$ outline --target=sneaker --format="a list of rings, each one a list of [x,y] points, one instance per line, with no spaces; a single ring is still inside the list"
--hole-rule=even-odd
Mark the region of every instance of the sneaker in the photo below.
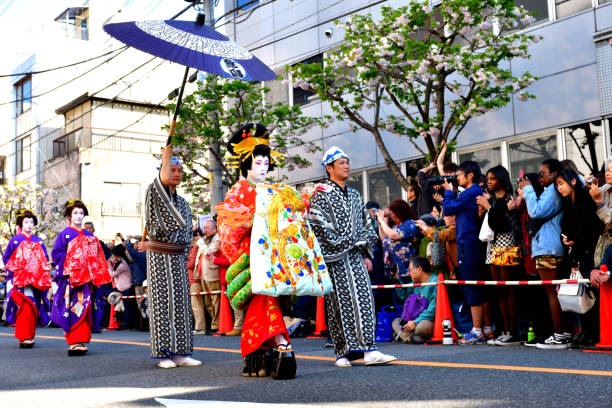
[[[562,335],[555,335],[553,334],[543,342],[537,343],[536,347],[542,349],[565,349],[569,347],[570,339]]]
[[[501,337],[506,336],[506,333],[504,332],[497,338],[495,338],[494,333],[492,331],[486,334],[483,333],[484,338],[485,338],[487,346],[488,345],[495,345],[496,340]]]
[[[195,335],[207,335],[206,330],[193,330],[192,334]]]
[[[529,341],[525,341],[523,344],[528,347],[536,347],[538,343],[543,343],[546,339],[546,337],[538,336],[535,337],[535,338]]]
[[[495,340],[495,345],[498,346],[513,346],[520,345],[521,343],[519,338],[511,335],[508,331],[506,333],[499,337]]]
[[[486,344],[486,342],[485,338],[483,334],[479,335],[477,335],[473,332],[471,331],[467,334],[461,339],[458,342],[459,345],[469,345]]]

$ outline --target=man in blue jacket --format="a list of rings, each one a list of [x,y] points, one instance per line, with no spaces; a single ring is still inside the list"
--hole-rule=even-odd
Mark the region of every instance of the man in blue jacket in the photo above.
[[[484,194],[478,183],[481,173],[479,165],[473,161],[468,161],[460,164],[457,174],[457,182],[464,190],[455,196],[452,186],[446,181],[443,185],[445,191],[442,205],[445,216],[456,215],[456,232],[460,280],[483,280],[484,248],[478,237],[481,225],[476,198]],[[486,340],[483,334],[483,314],[485,298],[485,293],[483,287],[474,285],[463,285],[463,290],[466,303],[470,306],[473,324],[472,331],[462,339],[458,344],[485,344]]]
[[[544,190],[541,195],[537,196],[530,182],[526,179],[520,180],[518,193],[525,201],[529,216],[538,222],[539,228],[531,240],[531,254],[535,261],[538,274],[542,280],[553,280],[558,279],[564,253],[564,249],[561,239],[562,203],[561,198],[555,187],[555,178],[563,169],[562,165],[557,159],[549,159],[542,162],[539,173],[539,181]],[[540,339],[535,346],[544,349],[560,349],[569,347],[571,334],[563,331],[561,308],[557,296],[555,285],[544,285],[549,303],[553,325],[554,333],[545,340]],[[534,345],[527,341],[526,345],[530,346]]]

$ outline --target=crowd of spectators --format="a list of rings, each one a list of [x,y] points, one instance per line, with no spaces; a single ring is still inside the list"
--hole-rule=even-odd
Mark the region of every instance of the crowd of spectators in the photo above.
[[[380,235],[380,246],[366,262],[373,284],[434,282],[441,272],[446,279],[475,280],[553,280],[581,276],[591,280],[590,290],[597,295],[598,286],[610,278],[599,266],[612,262],[612,160],[607,160],[603,175],[581,175],[571,161],[548,159],[542,162],[538,173],[522,174],[514,184],[504,166],[495,166],[483,173],[476,162],[468,161],[458,165],[440,160],[420,170],[407,192],[407,201],[397,199],[381,210],[375,201],[365,204]],[[598,304],[583,314],[563,311],[557,293],[557,285],[521,286],[447,285],[456,327],[463,332],[458,344],[523,345],[546,349],[591,346],[598,340]],[[398,341],[423,343],[432,336],[436,297],[435,285],[397,290],[390,296],[381,294],[382,290],[373,291],[377,308],[394,304],[403,309],[402,316],[394,320],[392,326]],[[437,168],[439,176],[431,174]]]

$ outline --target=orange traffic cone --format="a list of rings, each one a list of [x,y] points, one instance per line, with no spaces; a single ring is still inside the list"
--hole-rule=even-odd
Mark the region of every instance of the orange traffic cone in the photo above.
[[[218,333],[223,334],[227,333],[233,330],[234,325],[230,303],[224,288],[221,294],[220,312],[219,323],[219,328]]]
[[[453,341],[457,340],[457,336],[454,327],[454,322],[448,297],[446,285],[442,284],[444,281],[444,276],[441,272],[438,276],[438,282],[441,283],[437,285],[436,306],[436,311],[434,325],[434,334],[430,341],[435,342],[441,342],[443,339],[443,321],[447,319],[451,321],[451,330],[453,337]]]
[[[106,330],[109,331],[115,331],[119,329],[119,326],[115,318],[115,313],[116,315],[115,309],[116,305],[111,305],[111,308],[109,321],[109,325]]]
[[[325,316],[324,297],[318,297],[317,299],[316,322],[314,335],[318,336],[322,336],[322,332],[327,330],[327,326],[325,320]]]

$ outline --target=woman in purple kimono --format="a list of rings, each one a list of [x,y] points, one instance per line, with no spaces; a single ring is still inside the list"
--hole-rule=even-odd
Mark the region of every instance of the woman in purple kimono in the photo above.
[[[15,324],[15,336],[18,340],[21,348],[33,348],[37,321],[42,325],[46,325],[50,322],[49,315],[50,305],[47,295],[47,290],[51,287],[50,270],[46,248],[39,237],[33,234],[33,229],[39,222],[31,210],[23,209],[16,212],[16,224],[22,231],[10,240],[3,256],[3,261],[8,273],[7,279],[8,299],[6,319],[11,324]]]
[[[52,321],[64,329],[68,347],[68,356],[84,355],[88,350],[86,344],[90,342],[91,331],[99,331],[104,309],[104,299],[102,290],[100,286],[111,281],[111,277],[99,241],[88,231],[83,229],[83,218],[88,215],[88,210],[81,200],[75,199],[67,202],[64,206],[64,216],[68,218],[70,226],[61,231],[57,237],[52,250],[52,259],[57,268],[54,280],[57,285],[57,290],[53,298],[53,307],[51,315]]]

